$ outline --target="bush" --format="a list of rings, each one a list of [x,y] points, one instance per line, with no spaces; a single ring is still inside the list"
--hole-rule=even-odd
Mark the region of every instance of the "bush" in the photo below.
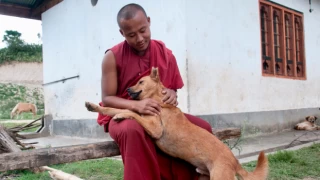
[[[22,45],[12,45],[5,48],[0,49],[0,64],[6,62],[14,61],[25,62],[42,62],[42,45],[34,44],[24,44]]]

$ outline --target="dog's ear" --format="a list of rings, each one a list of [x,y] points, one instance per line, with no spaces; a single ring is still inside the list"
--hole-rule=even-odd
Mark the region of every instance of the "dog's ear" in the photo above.
[[[315,116],[314,117],[315,117],[315,120],[319,119]]]
[[[157,82],[159,81],[159,75],[158,68],[152,67],[151,74],[150,75],[151,79],[152,79]]]
[[[311,117],[309,116],[305,117],[305,119],[307,120]]]

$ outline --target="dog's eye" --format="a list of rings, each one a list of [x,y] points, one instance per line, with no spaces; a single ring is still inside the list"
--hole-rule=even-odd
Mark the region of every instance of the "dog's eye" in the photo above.
[[[139,84],[142,84],[143,82],[144,81],[140,81]]]

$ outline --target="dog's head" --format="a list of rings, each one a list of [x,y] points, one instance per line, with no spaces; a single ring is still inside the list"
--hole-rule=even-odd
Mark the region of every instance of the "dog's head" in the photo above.
[[[311,123],[314,124],[317,119],[317,117],[315,116],[307,116],[305,119]]]
[[[127,89],[128,94],[130,95],[132,99],[139,100],[140,100],[153,97],[154,96],[159,96],[161,95],[161,91],[163,87],[163,86],[160,80],[159,75],[158,68],[155,68],[153,66],[151,72],[149,76],[142,77],[137,83],[137,84]]]

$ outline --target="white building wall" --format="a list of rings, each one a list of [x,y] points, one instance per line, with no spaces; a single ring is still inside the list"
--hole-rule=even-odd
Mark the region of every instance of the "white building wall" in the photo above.
[[[80,79],[75,79],[69,80],[64,83],[60,83],[44,86],[46,113],[53,115],[53,119],[57,120],[66,119],[79,119],[96,118],[98,114],[89,112],[85,109],[84,102],[87,101],[97,103],[101,101],[100,83],[101,75],[101,63],[105,50],[124,40],[119,31],[116,20],[116,16],[119,9],[126,4],[131,3],[131,1],[104,1],[100,0],[96,6],[92,7],[90,1],[76,0],[68,0],[60,3],[49,10],[42,15],[43,29],[44,83],[54,81],[71,76],[80,75]],[[173,51],[184,79],[186,79],[186,68],[185,64],[186,52],[185,3],[183,0],[162,0],[156,2],[139,0],[141,1],[135,1],[143,6],[151,18],[151,24],[152,38],[162,40]],[[187,97],[185,89],[180,92],[179,101],[182,108],[186,107]]]
[[[200,1],[184,0],[168,1],[170,0],[150,1],[140,0],[135,2],[141,4],[151,18],[151,24],[152,38],[164,41],[169,48],[173,50],[186,86],[179,93],[179,105],[183,111],[198,115],[225,113],[281,110],[288,109],[318,107],[320,102],[319,87],[320,74],[318,70],[320,63],[317,53],[320,48],[320,3],[313,0],[313,8],[316,10],[309,14],[309,6],[307,1],[295,0],[277,0],[277,2],[300,11],[304,12],[305,44],[307,71],[307,81],[266,77],[262,77],[261,66],[259,7],[257,0],[247,0],[243,1],[235,0],[224,1],[216,0],[204,0]],[[97,114],[88,112],[84,106],[84,101],[100,102],[101,98],[100,86],[101,66],[102,58],[106,49],[125,39],[119,33],[116,21],[116,16],[119,9],[130,1],[106,1],[100,0],[95,7],[91,6],[90,1],[74,0],[68,0],[60,3],[43,14],[44,78],[45,83],[80,74],[80,78],[45,86],[45,101],[46,113],[52,114],[54,119],[79,119],[96,118]]]
[[[268,77],[263,77],[261,70],[261,56],[259,8],[259,0],[247,0],[243,1],[235,0],[224,1],[216,0],[209,0],[198,3],[192,0],[188,0],[186,11],[187,21],[187,44],[188,54],[187,54],[189,69],[188,75],[189,79],[190,105],[190,113],[198,115],[244,112],[267,111],[293,109],[319,107],[320,103],[320,95],[319,91],[320,87],[320,71],[316,68],[320,66],[319,56],[320,44],[320,2],[312,1],[314,11],[309,14],[309,5],[308,1],[295,0],[275,0],[276,2],[304,13],[304,21],[307,80],[297,80]]]

